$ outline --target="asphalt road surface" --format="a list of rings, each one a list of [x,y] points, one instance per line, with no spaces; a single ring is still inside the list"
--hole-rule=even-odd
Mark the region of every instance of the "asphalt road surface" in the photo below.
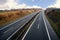
[[[40,11],[40,12],[36,17],[32,23],[23,37],[22,40],[60,40],[52,28],[44,14],[44,11]],[[5,26],[6,27],[1,28],[0,31],[0,40],[5,40],[11,36],[12,34],[16,32],[16,29],[17,31],[20,27],[21,29],[21,26],[27,22],[31,19],[32,19],[32,16],[33,18],[36,14],[37,13],[33,13],[21,19],[17,20],[17,21]]]
[[[45,16],[44,13],[44,11],[41,11],[37,17],[34,23],[32,23],[32,26],[28,29],[26,33],[22,39],[23,40],[60,40],[52,28],[48,22],[48,21]]]
[[[21,26],[27,22],[33,17],[37,14],[35,13],[33,13],[21,19],[16,21],[16,22],[10,24],[0,29],[0,40],[5,40],[10,36],[17,30],[20,28],[21,28]]]

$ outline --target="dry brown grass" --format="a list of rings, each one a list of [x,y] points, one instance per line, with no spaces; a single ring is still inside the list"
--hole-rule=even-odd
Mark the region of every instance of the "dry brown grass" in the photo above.
[[[33,12],[36,12],[33,10],[19,10],[11,11],[12,10],[8,11],[0,12],[0,26],[6,25],[7,24],[18,19],[27,15]]]

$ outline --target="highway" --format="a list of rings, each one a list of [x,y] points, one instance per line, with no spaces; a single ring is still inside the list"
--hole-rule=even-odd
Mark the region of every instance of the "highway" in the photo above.
[[[24,36],[23,36],[22,40],[60,40],[52,28],[44,14],[44,11],[41,11],[38,16],[37,16],[35,20],[28,29]]]
[[[9,38],[11,38],[13,35],[16,34],[16,32],[19,33],[17,31],[20,30],[23,27],[23,30],[24,30],[24,28],[23,25],[24,25],[29,22],[29,20],[31,20],[35,16],[35,18],[33,20],[28,29],[27,29],[28,30],[23,32],[24,35],[23,36],[22,39],[17,39],[17,40],[60,40],[56,34],[55,32],[48,21],[44,13],[44,10],[41,11],[40,12],[36,12],[29,15],[28,15],[10,24],[5,26],[6,26],[0,29],[0,40],[9,40]],[[38,13],[38,14],[37,13]],[[37,14],[37,15],[36,14]],[[25,33],[24,33],[25,32]]]
[[[1,28],[0,31],[0,40],[6,40],[8,37],[13,36],[11,35],[15,33],[16,30],[17,32],[17,30],[22,28],[22,25],[26,24],[26,22],[28,22],[31,18],[32,20],[32,16],[33,18],[36,14],[37,13],[33,13],[29,15],[27,15],[27,16],[22,18],[22,19],[17,20],[17,21],[5,26],[6,27]]]
[[[51,40],[60,40],[60,38],[58,38],[58,37],[53,29],[47,19],[45,15],[43,14],[45,20],[45,24],[46,24],[48,29]],[[41,12],[44,13],[44,11]]]

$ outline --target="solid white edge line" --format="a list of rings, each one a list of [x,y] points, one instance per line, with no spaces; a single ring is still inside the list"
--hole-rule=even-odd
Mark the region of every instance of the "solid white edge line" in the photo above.
[[[39,23],[37,28],[39,29]]]
[[[19,30],[25,25],[28,21],[25,23],[17,30],[9,37],[6,39],[8,40]]]
[[[49,40],[51,40],[51,38],[49,34],[49,33],[46,22],[45,23],[44,15],[44,11],[42,14],[45,26],[47,33]]]
[[[13,22],[10,24],[9,24],[2,28],[0,30],[4,30],[2,29],[6,28],[11,25],[19,21],[24,19],[25,18],[30,15],[33,15],[31,14],[30,14],[26,16],[21,18],[21,19],[18,20]],[[38,13],[39,11],[38,12],[34,12],[34,13]]]
[[[25,23],[17,30],[9,37],[6,39],[8,40],[19,30],[25,25],[28,21]]]
[[[38,14],[30,26],[23,37],[22,40],[24,40],[24,39],[32,26],[36,20],[39,14]]]
[[[21,19],[18,20],[13,22],[10,24],[9,24],[6,26],[0,29],[0,30],[4,30],[3,29],[8,27],[8,26],[12,25],[17,22],[21,20],[22,20],[30,15],[33,15],[31,14],[30,14],[26,16],[21,18]]]

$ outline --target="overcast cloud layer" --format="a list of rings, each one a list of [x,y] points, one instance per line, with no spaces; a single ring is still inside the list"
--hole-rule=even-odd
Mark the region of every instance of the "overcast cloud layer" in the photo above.
[[[49,8],[52,7],[56,8],[60,8],[60,0],[56,0],[55,3],[48,6]]]
[[[8,1],[6,0],[0,0],[0,5],[2,5],[6,3]]]
[[[20,4],[17,3],[16,0],[0,0],[0,11],[2,9],[3,10],[8,9],[12,9],[25,8],[43,8],[37,5],[29,6],[24,3]],[[56,0],[54,4],[49,5],[48,7],[53,7],[60,8],[60,0]],[[31,0],[34,2],[36,0]]]

